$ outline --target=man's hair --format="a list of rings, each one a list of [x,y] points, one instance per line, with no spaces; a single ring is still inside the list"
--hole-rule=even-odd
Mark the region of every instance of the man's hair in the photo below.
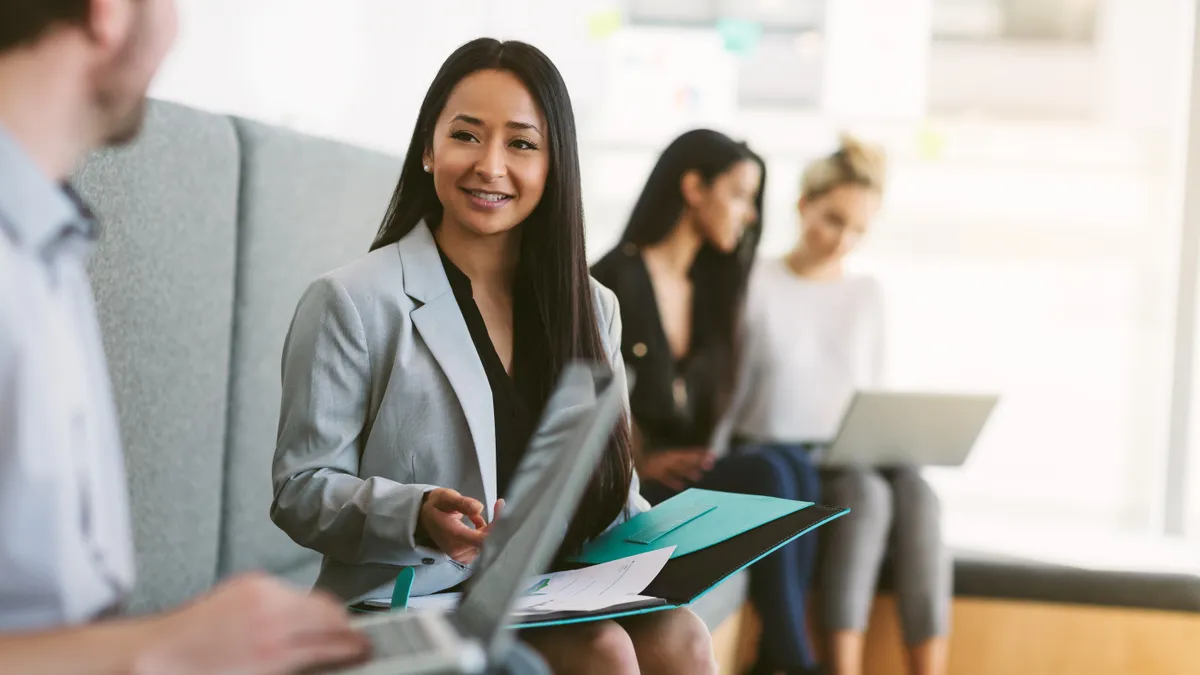
[[[35,43],[55,24],[73,24],[82,25],[87,21],[90,9],[90,0],[0,0],[0,53],[6,52],[14,48]]]

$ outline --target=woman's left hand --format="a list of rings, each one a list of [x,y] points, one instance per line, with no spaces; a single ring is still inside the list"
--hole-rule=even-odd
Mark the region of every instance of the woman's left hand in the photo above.
[[[715,464],[715,456],[709,448],[688,448],[656,451],[643,456],[637,467],[638,473],[642,479],[656,481],[673,490],[679,491],[700,480]]]

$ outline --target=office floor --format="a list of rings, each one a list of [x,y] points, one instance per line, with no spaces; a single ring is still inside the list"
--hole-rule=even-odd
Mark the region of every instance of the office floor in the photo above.
[[[960,598],[955,600],[950,665],[950,674],[993,675],[1170,675],[1200,672],[1200,616],[1181,613],[1074,605],[1057,605],[1029,602]],[[893,597],[881,597],[876,601],[869,634],[865,670],[873,675],[904,675],[905,670]]]
[[[954,604],[953,631],[949,672],[953,675],[1176,675],[1200,672],[1200,615],[1155,611],[968,598],[957,598]],[[867,639],[865,671],[872,675],[907,675],[893,596],[883,595],[876,600]],[[757,615],[748,606],[714,630],[714,643],[722,675],[740,675],[750,664],[759,629]]]

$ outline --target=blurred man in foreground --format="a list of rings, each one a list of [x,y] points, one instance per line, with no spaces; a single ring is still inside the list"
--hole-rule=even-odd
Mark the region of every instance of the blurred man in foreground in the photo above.
[[[174,613],[135,619],[116,619],[134,580],[127,490],[113,404],[84,261],[94,239],[95,224],[65,180],[89,149],[133,140],[142,124],[148,87],[176,34],[174,0],[0,0],[0,673],[281,673],[359,658],[367,651],[366,639],[352,630],[344,610],[330,598],[302,593],[258,575],[237,578]]]

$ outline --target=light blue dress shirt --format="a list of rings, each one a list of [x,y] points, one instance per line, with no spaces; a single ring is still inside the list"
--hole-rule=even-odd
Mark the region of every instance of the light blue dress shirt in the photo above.
[[[42,173],[13,137],[0,126],[0,632],[40,629],[85,622],[119,606],[133,584],[134,570],[124,465],[105,360],[84,263],[94,240],[95,226],[88,212],[69,189],[56,184]]]

